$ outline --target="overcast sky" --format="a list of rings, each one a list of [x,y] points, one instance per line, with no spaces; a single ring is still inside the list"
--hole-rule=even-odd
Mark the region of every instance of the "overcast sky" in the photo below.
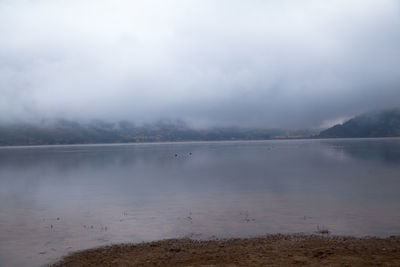
[[[50,118],[128,120],[139,122],[149,122],[162,118],[183,119],[195,126],[228,125],[293,128],[326,126],[361,112],[400,105],[400,1],[396,0],[314,0],[239,1],[231,0],[162,0],[158,1],[88,0],[0,0],[0,120],[9,122],[38,118]]]

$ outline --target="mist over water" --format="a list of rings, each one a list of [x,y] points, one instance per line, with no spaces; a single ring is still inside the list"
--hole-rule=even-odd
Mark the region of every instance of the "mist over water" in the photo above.
[[[119,242],[137,242],[176,237],[206,238],[219,237],[243,237],[272,233],[293,233],[297,232],[314,233],[319,228],[328,229],[332,234],[361,236],[375,235],[384,237],[400,233],[400,197],[398,193],[400,188],[400,139],[396,138],[381,139],[295,140],[283,141],[164,143],[147,144],[54,146],[0,148],[0,263],[8,265],[29,266],[47,263],[71,251]]]

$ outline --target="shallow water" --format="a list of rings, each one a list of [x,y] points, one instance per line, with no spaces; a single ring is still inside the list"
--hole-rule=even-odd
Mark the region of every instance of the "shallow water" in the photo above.
[[[206,238],[221,237],[242,237],[280,232],[287,233],[299,232],[312,233],[320,229],[328,229],[332,234],[361,236],[368,235],[387,236],[400,234],[400,138],[386,138],[382,139],[280,140],[276,141],[172,143],[25,147],[0,148],[0,266],[38,266],[51,262],[71,251],[120,242],[137,242],[176,237]]]

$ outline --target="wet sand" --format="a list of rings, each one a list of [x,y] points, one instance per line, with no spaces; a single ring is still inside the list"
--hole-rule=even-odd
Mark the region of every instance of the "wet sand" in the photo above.
[[[293,265],[310,266],[400,266],[400,236],[394,236],[387,238],[366,237],[362,238],[322,235],[308,235],[298,234],[290,235],[276,234],[251,238],[212,240],[203,241],[188,239],[172,239],[146,243],[134,244],[123,244],[108,246],[72,253],[51,266],[289,266]]]

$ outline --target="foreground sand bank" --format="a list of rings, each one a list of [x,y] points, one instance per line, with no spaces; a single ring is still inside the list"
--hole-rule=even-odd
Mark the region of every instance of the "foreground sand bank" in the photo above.
[[[199,241],[187,239],[173,239],[147,243],[114,245],[76,252],[64,258],[52,266],[288,266],[292,265],[313,266],[400,266],[400,236],[390,237],[385,239],[372,237],[359,238],[351,237],[308,235],[287,235],[277,234],[252,238]]]

